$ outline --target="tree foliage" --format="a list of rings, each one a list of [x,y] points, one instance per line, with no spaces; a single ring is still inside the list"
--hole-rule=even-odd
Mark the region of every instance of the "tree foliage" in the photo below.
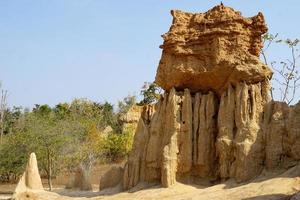
[[[125,130],[122,134],[115,133],[108,135],[108,136],[105,141],[105,145],[104,147],[105,151],[104,151],[107,157],[110,158],[110,161],[119,161],[121,160],[128,155],[131,149],[133,141],[134,131],[135,131],[133,127],[130,127],[126,129]]]
[[[142,105],[156,103],[160,98],[162,91],[162,90],[156,83],[152,82],[145,82],[142,88],[141,93],[141,94],[143,98],[140,102],[139,104]]]
[[[107,102],[103,103],[99,103],[84,99],[76,99],[70,103],[60,103],[53,107],[46,105],[38,105],[37,103],[31,111],[15,107],[12,109],[7,109],[7,113],[5,123],[7,127],[3,145],[0,146],[0,181],[16,181],[19,175],[23,172],[28,156],[31,152],[35,152],[37,156],[40,170],[42,175],[48,178],[49,188],[53,187],[50,180],[63,170],[71,171],[80,166],[89,172],[97,162],[110,162],[124,159],[131,148],[133,131],[129,132],[117,132],[119,125],[118,119],[119,113],[115,112],[112,104]],[[124,105],[129,106],[134,101],[130,100],[122,104],[123,106],[120,110],[124,111]],[[104,133],[105,129],[109,126],[113,128],[111,132]]]

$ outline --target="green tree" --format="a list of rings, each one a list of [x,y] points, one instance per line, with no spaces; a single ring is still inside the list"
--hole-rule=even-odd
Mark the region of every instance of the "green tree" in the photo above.
[[[48,178],[49,188],[52,189],[52,178],[56,176],[59,172],[73,169],[80,166],[89,173],[96,162],[109,162],[124,159],[131,148],[133,135],[133,130],[118,131],[119,124],[118,119],[120,112],[114,112],[113,105],[107,102],[102,104],[84,99],[76,99],[69,104],[65,103],[60,103],[52,108],[48,105],[40,105],[36,104],[32,110],[18,108],[8,109],[6,117],[7,134],[4,135],[4,143],[0,147],[0,180],[5,181],[16,180],[19,175],[23,172],[28,156],[32,152],[36,153],[39,163],[39,167],[42,173]],[[135,98],[126,98],[121,104],[120,110],[124,112],[135,104]],[[102,134],[103,129],[108,126],[114,127],[111,133]]]
[[[104,142],[104,152],[106,156],[109,161],[116,162],[117,162],[124,159],[128,154],[130,151],[132,147],[134,132],[133,130],[128,130],[121,134],[117,133],[112,133],[108,135]]]
[[[22,111],[22,107],[15,107],[15,105],[12,109],[8,108],[7,108],[5,112],[3,125],[4,135],[9,134],[14,132],[14,128],[16,127],[16,122],[17,124],[20,117],[21,117]]]
[[[4,137],[4,141],[3,145],[0,146],[0,179],[2,182],[17,181],[18,177],[22,174],[30,151],[28,144],[30,139],[26,134],[22,133],[14,133],[16,134],[12,134],[6,135]]]
[[[45,171],[48,179],[49,189],[52,190],[52,180],[53,174],[56,174],[59,168],[59,163],[62,156],[63,149],[67,147],[68,143],[71,139],[70,135],[63,133],[64,128],[55,117],[54,113],[52,111],[49,106],[44,105],[39,107],[39,109],[32,112],[27,118],[25,133],[27,134],[28,138],[31,138],[30,142],[27,144],[32,152],[36,152],[41,168],[41,169]]]
[[[145,82],[140,93],[141,94],[143,98],[140,102],[139,104],[142,105],[155,103],[159,100],[162,93],[162,90],[156,83],[152,82]]]
[[[114,109],[112,104],[108,102],[105,102],[102,106],[102,116],[105,127],[110,126],[115,130],[117,131],[118,130],[118,126],[117,117],[115,113],[114,114]]]
[[[78,141],[80,145],[78,145],[76,150],[71,157],[72,157],[72,166],[73,168],[78,166],[82,166],[80,167],[85,170],[86,174],[89,175],[92,169],[92,168],[97,161],[102,161],[103,157],[103,145],[104,139],[99,130],[97,129],[96,124],[92,123],[90,123],[86,128],[85,136],[82,140]]]
[[[70,112],[70,105],[67,103],[60,103],[58,104],[57,104],[53,110],[58,119],[63,119],[69,116]]]
[[[49,105],[45,104],[43,105],[35,104],[35,107],[33,109],[33,113],[34,113],[41,116],[41,117],[48,116],[52,111],[51,107]]]

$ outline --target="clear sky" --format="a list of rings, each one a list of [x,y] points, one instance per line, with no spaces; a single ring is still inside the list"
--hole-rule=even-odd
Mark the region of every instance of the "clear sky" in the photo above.
[[[129,94],[138,94],[141,87],[145,81],[153,81],[161,53],[159,46],[162,42],[160,35],[168,31],[172,19],[170,13],[170,9],[179,9],[192,12],[204,12],[221,2],[213,0],[134,0],[130,1],[102,0],[0,0],[0,79],[4,86],[9,92],[9,105],[20,105],[24,107],[31,107],[35,104],[46,104],[54,105],[60,102],[69,102],[75,98],[88,98],[95,101],[102,102],[106,100],[115,103]],[[242,12],[244,16],[255,16],[259,10],[263,12],[271,33],[279,33],[282,37],[300,38],[300,0],[275,1],[259,0],[223,0],[224,4]],[[271,50],[270,54],[275,57],[285,53],[278,50]]]

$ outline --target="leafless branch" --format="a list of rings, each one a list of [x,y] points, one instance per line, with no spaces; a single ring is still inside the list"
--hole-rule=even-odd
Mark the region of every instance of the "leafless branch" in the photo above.
[[[8,94],[7,90],[1,90],[1,94],[0,107],[0,144],[4,143],[3,142],[4,126],[4,121],[5,113],[7,106],[7,92]]]

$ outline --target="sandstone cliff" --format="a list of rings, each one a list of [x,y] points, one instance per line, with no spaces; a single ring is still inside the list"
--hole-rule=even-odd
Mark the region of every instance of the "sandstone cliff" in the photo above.
[[[268,95],[268,82],[249,85],[242,83],[235,87],[230,86],[222,95],[220,99],[212,92],[207,94],[197,93],[192,95],[188,89],[182,92],[176,92],[174,88],[168,93],[154,106],[146,106],[138,125],[134,141],[134,145],[125,169],[123,184],[125,189],[129,189],[141,182],[159,182],[166,187],[173,185],[176,181],[194,183],[205,179],[212,182],[233,178],[238,182],[247,181],[259,175],[263,169],[269,170],[286,169],[296,165],[300,155],[300,103],[289,108],[285,103],[270,101]]]
[[[236,12],[231,8],[219,5],[204,13],[189,13],[176,10],[171,11],[173,18],[173,23],[168,33],[163,35],[164,43],[160,46],[163,50],[161,59],[158,68],[155,81],[159,85],[164,89],[168,91],[173,87],[178,90],[182,90],[188,88],[193,92],[201,91],[204,92],[213,91],[220,95],[230,84],[234,85],[240,82],[255,83],[262,81],[271,77],[272,71],[258,59],[262,45],[261,35],[267,32],[267,28],[265,24],[263,15],[259,12],[256,16],[249,18],[244,18],[240,12]]]
[[[259,60],[259,54],[262,46],[261,35],[268,31],[261,13],[251,18],[243,18],[240,13],[230,8],[220,5],[204,13],[193,14],[180,11],[172,11],[173,23],[168,33],[163,35],[164,40],[162,56],[157,70],[156,83],[165,89],[165,94],[156,105],[145,106],[138,124],[134,140],[133,149],[129,156],[124,172],[123,187],[128,190],[141,182],[160,182],[164,187],[168,187],[177,182],[195,183],[204,181],[214,183],[232,178],[238,182],[245,182],[258,176],[264,169],[269,170],[283,169],[293,166],[300,157],[300,144],[298,136],[300,132],[300,104],[290,108],[285,104],[278,102],[272,102],[269,95],[270,86],[269,81],[272,75],[271,69]]]

